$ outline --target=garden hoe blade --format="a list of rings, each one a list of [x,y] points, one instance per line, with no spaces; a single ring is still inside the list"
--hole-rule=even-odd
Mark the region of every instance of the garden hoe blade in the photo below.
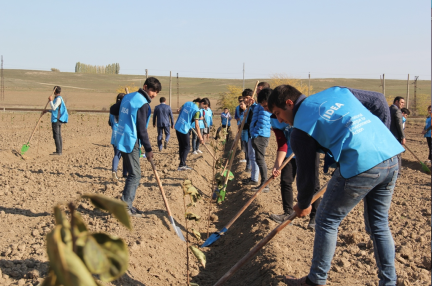
[[[29,143],[27,143],[23,145],[21,149],[21,155],[25,155],[23,154],[28,151],[30,147]]]
[[[180,229],[180,228],[176,226],[175,222],[172,216],[169,217],[172,225],[177,235],[182,241],[186,242],[186,241],[183,234]]]
[[[422,170],[426,173],[429,174],[431,174],[431,172],[429,168],[415,155],[413,151],[411,151],[411,150],[405,143],[404,148],[405,148],[416,158],[421,165],[422,166]]]
[[[207,247],[209,246],[219,239],[221,235],[224,235],[227,230],[225,227],[220,231],[214,232],[214,233],[210,235],[208,239],[200,246],[203,247]]]

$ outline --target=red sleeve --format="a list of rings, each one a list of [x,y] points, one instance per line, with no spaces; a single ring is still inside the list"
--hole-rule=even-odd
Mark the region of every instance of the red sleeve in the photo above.
[[[277,129],[273,129],[274,132],[276,137],[278,147],[277,151],[281,151],[286,152],[288,151],[288,146],[286,138],[282,130]]]

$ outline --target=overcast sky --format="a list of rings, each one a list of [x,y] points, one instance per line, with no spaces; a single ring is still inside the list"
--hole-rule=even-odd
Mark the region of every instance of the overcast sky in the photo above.
[[[144,74],[147,68],[151,75],[169,75],[170,70],[185,77],[242,78],[243,62],[246,66],[246,78],[266,78],[275,73],[284,73],[293,77],[306,78],[309,71],[312,77],[378,78],[384,72],[387,78],[406,79],[407,74],[418,75],[422,79],[431,79],[431,31],[429,2],[422,0],[379,0],[253,1],[82,1],[58,1],[2,1],[0,8],[0,53],[4,58],[4,68],[47,70],[53,67],[65,71],[73,72],[76,62],[97,65],[105,65],[116,62],[120,64],[122,74]]]

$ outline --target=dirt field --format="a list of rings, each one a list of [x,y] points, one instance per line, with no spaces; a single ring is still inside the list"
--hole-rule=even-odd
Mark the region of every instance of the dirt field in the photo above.
[[[75,114],[70,116],[70,123],[63,125],[63,157],[53,157],[48,155],[55,150],[49,118],[46,114],[40,129],[36,133],[25,161],[15,154],[27,140],[39,115],[34,113],[1,113],[0,124],[0,196],[2,200],[0,208],[0,285],[36,285],[47,274],[48,266],[45,248],[45,235],[53,226],[52,207],[57,204],[77,200],[81,193],[99,193],[118,198],[124,186],[124,179],[114,183],[110,178],[113,150],[110,143],[111,130],[107,123],[107,115]],[[129,231],[109,215],[93,208],[87,201],[76,201],[84,218],[92,231],[106,231],[125,239],[129,245],[130,259],[129,270],[122,278],[108,285],[186,285],[186,245],[173,233],[157,184],[147,160],[141,159],[142,177],[134,205],[145,212],[144,218],[132,218],[133,231]],[[395,190],[390,215],[390,225],[396,245],[396,266],[401,285],[429,285],[431,274],[431,177],[421,172],[421,168],[412,155],[407,152],[403,155],[404,168]],[[194,257],[190,257],[192,281],[202,286],[212,285],[262,238],[278,225],[269,219],[269,214],[282,212],[278,179],[271,184],[271,191],[266,194],[261,194],[223,237],[205,251],[207,258],[207,267],[203,270]],[[296,220],[275,237],[264,249],[229,280],[226,285],[284,285],[276,279],[276,275],[289,274],[299,276],[307,274],[311,262],[314,233],[306,229],[308,218]],[[155,159],[174,217],[184,233],[185,225],[182,190],[180,185],[186,177],[205,194],[192,211],[204,217],[194,228],[198,229],[206,240],[208,202],[206,196],[211,194],[212,167],[213,161],[203,147],[203,155],[189,155],[188,162],[194,171],[178,172],[177,140],[174,133],[167,150],[155,151]],[[329,285],[378,285],[377,272],[371,242],[364,229],[362,205],[358,205],[342,223],[339,229],[338,245],[329,278]],[[214,213],[210,228],[210,233],[222,228],[253,193],[250,188],[241,186],[240,180],[246,177],[244,164],[236,163],[244,155],[238,152],[233,172],[236,178],[229,186],[226,201],[221,205],[211,205]],[[408,124],[406,128],[409,147],[424,161],[427,157],[426,141],[420,133],[422,125]],[[269,169],[273,166],[277,143],[272,135],[266,158]],[[150,128],[152,145],[156,148],[156,129]],[[321,174],[321,184],[329,180],[329,175]]]

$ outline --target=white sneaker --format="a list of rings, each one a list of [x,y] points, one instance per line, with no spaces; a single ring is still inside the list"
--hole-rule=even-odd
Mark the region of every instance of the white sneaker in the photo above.
[[[112,179],[114,180],[118,180],[118,178],[116,172],[112,172]]]
[[[244,160],[239,160],[239,163],[246,163],[247,161],[243,159]]]
[[[196,152],[198,151],[194,151],[190,154],[195,155],[199,154]]]
[[[201,154],[204,153],[202,151],[198,149],[198,150],[195,151]]]

